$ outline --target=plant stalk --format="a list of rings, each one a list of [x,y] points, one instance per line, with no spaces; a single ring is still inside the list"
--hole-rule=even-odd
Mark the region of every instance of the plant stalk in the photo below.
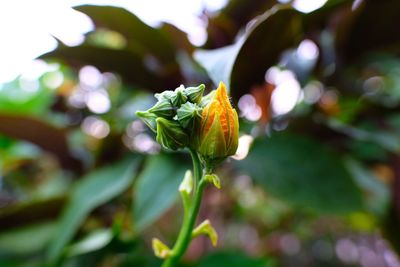
[[[207,182],[203,178],[202,170],[200,161],[197,152],[190,150],[191,155],[192,157],[195,180],[195,187],[193,196],[193,200],[189,209],[187,210],[185,207],[185,213],[183,219],[182,227],[179,234],[178,238],[172,250],[172,253],[170,257],[166,259],[162,265],[162,267],[175,267],[175,266],[186,251],[191,241],[193,228],[194,228],[196,220],[199,210],[204,189]]]

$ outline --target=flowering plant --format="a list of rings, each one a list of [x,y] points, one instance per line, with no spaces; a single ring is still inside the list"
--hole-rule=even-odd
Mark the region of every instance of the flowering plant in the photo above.
[[[172,249],[157,239],[153,239],[153,248],[156,256],[165,259],[163,267],[173,267],[184,254],[192,239],[203,234],[208,236],[215,246],[219,237],[208,219],[194,228],[204,188],[207,183],[211,183],[220,188],[219,177],[213,173],[214,168],[226,158],[235,153],[238,145],[238,135],[239,127],[237,111],[231,106],[225,85],[221,82],[216,90],[211,91],[208,95],[203,96],[205,86],[191,87],[186,88],[182,85],[173,91],[168,90],[154,96],[158,99],[156,104],[146,111],[139,111],[135,113],[156,133],[156,139],[165,149],[174,150],[188,148],[193,161],[193,167],[194,179],[191,171],[187,171],[179,188],[184,206],[184,214],[182,227],[175,245]]]

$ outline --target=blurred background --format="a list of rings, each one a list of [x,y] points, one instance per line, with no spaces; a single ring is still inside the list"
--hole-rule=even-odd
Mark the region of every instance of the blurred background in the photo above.
[[[240,139],[238,152],[218,169],[223,189],[207,188],[200,213],[200,220],[210,218],[221,238],[216,249],[204,238],[195,239],[180,267],[266,267],[333,266],[398,267],[400,247],[400,29],[400,2],[396,0],[252,0],[203,0],[89,1],[79,0],[51,1],[5,0],[0,5],[0,267],[77,266],[127,266],[156,267],[161,265],[151,251],[151,239],[155,236],[172,246],[180,227],[182,212],[177,189],[185,170],[191,167],[187,152],[170,153],[161,150],[152,133],[135,115],[135,111],[147,109],[155,103],[153,93],[204,83],[210,91],[222,80],[230,89],[232,103],[240,115]]]

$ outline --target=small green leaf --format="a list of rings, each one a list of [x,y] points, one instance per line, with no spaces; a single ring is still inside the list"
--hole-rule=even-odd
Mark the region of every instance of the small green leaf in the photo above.
[[[188,167],[186,164],[182,164],[182,160],[175,159],[171,155],[161,154],[160,155],[151,157],[145,166],[134,189],[134,200],[133,212],[136,231],[139,232],[155,221],[160,216],[169,208],[171,207],[178,197],[178,189],[184,175]]]
[[[61,256],[65,247],[73,237],[75,233],[90,212],[97,207],[105,203],[118,195],[126,189],[131,184],[140,161],[139,157],[132,159],[127,159],[115,165],[102,168],[89,174],[80,181],[75,187],[71,194],[70,200],[64,209],[58,224],[56,235],[49,247],[48,254],[48,258],[52,263]]]
[[[332,151],[321,144],[305,137],[283,134],[267,138],[259,139],[254,142],[251,151],[246,159],[237,163],[241,170],[249,174],[269,192],[277,197],[290,203],[296,206],[314,210],[323,213],[343,213],[355,211],[362,209],[361,193],[344,165],[343,161]]]
[[[70,257],[85,254],[91,252],[96,251],[108,245],[111,241],[113,237],[113,235],[112,230],[108,229],[100,229],[95,231],[94,231],[84,238],[76,243],[73,244],[69,247],[68,248],[66,253],[68,257]]]

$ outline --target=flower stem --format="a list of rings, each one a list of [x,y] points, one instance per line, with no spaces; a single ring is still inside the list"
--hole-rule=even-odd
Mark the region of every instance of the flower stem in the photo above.
[[[196,152],[192,150],[190,150],[193,162],[194,173],[196,184],[195,190],[194,191],[193,200],[189,209],[185,208],[185,212],[181,229],[177,240],[172,250],[171,256],[164,261],[162,267],[174,267],[180,259],[184,254],[188,247],[191,241],[192,237],[192,233],[200,207],[202,196],[205,186],[207,182],[203,178],[201,164],[198,156]]]

